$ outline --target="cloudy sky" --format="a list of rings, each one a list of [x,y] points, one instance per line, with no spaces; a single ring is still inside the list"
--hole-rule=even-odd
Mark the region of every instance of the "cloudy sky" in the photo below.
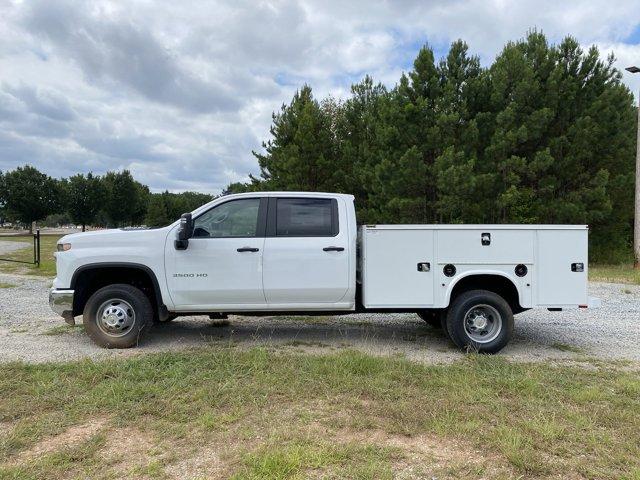
[[[640,2],[618,0],[571,2],[536,0],[494,0],[298,1],[136,1],[0,0],[0,171],[29,163],[56,177],[126,168],[154,190],[195,190],[217,193],[226,185],[258,171],[252,152],[267,138],[272,113],[306,81],[318,95],[347,96],[350,84],[368,74],[392,87],[403,70],[408,70],[419,47],[428,41],[441,57],[451,41],[464,38],[487,66],[506,41],[520,38],[532,27],[543,31],[554,42],[571,33],[585,46],[597,44],[604,54],[614,51],[620,67],[640,63]],[[640,86],[640,80],[625,72],[624,81],[636,91]]]

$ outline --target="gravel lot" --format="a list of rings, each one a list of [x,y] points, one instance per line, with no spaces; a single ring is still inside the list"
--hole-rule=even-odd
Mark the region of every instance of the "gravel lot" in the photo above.
[[[232,343],[242,346],[265,345],[312,351],[329,351],[342,348],[355,348],[378,355],[402,354],[419,362],[447,362],[460,358],[462,354],[451,345],[440,331],[431,329],[414,314],[354,315],[334,317],[230,317],[228,322],[212,321],[205,317],[183,317],[172,322],[154,327],[137,348],[117,351],[100,349],[91,343],[80,328],[66,328],[63,320],[50,311],[47,300],[49,280],[26,276],[0,274],[0,362],[19,360],[27,362],[63,361],[73,359],[129,356],[147,352],[172,350],[205,345]],[[604,306],[600,309],[557,312],[534,310],[517,316],[514,339],[500,355],[519,361],[556,360],[581,360],[586,356],[640,362],[640,286],[600,283],[590,283],[590,294],[601,298]]]
[[[10,253],[22,249],[26,248],[31,246],[31,244],[27,242],[2,241],[1,241],[0,242],[0,255]]]

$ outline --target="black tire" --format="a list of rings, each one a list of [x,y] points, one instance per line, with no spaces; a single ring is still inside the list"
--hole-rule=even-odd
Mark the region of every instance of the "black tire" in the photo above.
[[[442,328],[441,316],[441,312],[436,310],[423,310],[417,312],[417,315],[430,326],[435,329],[439,329]]]
[[[506,346],[512,336],[514,325],[513,313],[508,303],[500,296],[495,293],[484,290],[471,290],[461,294],[452,301],[446,319],[447,333],[455,345],[462,349],[484,353],[496,353]]]
[[[440,327],[445,335],[446,337],[450,339],[447,327],[448,310],[445,309],[440,311],[439,319],[440,323]]]
[[[102,288],[95,292],[86,303],[83,314],[83,322],[85,330],[90,338],[99,346],[107,348],[129,348],[137,345],[145,332],[153,322],[154,312],[149,299],[142,291],[130,285],[124,284],[114,284]]]

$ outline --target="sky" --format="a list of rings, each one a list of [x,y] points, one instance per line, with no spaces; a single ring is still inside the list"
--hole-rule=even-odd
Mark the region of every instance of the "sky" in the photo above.
[[[317,97],[347,98],[351,84],[368,75],[392,88],[403,71],[408,71],[421,45],[430,44],[438,57],[445,55],[450,43],[462,37],[485,66],[490,64],[506,41],[520,39],[532,28],[543,32],[554,43],[571,34],[586,48],[597,44],[603,57],[613,51],[620,69],[640,62],[640,0],[592,1],[501,0],[291,1],[178,1],[0,0],[0,170],[5,171],[28,163],[56,178],[82,173],[126,169],[153,191],[199,191],[216,194],[229,184],[260,172],[251,150],[261,151],[262,142],[269,139],[270,116],[305,83],[311,85]],[[636,93],[640,87],[640,74],[624,73],[623,81]]]

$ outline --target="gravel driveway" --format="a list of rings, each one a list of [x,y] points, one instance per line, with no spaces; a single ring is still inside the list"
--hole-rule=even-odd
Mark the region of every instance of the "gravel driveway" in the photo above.
[[[2,241],[1,241],[0,242],[0,255],[7,254],[19,250],[26,248],[31,246],[31,243],[27,242]]]
[[[219,344],[232,343],[244,346],[265,345],[314,351],[329,351],[342,348],[354,348],[377,355],[401,354],[420,362],[447,362],[460,358],[462,354],[451,345],[440,331],[431,329],[414,314],[369,314],[328,317],[230,317],[228,321],[212,321],[205,317],[182,317],[172,322],[154,327],[137,348],[117,351],[100,349],[91,343],[80,327],[70,328],[49,309],[47,297],[50,280],[0,273],[0,362],[19,360],[30,362],[61,361],[88,357],[93,359],[179,349],[215,343]],[[518,361],[555,360],[574,360],[590,356],[606,359],[622,359],[640,362],[640,286],[602,283],[590,283],[590,294],[601,298],[604,306],[600,309],[553,312],[534,310],[517,316],[514,338],[501,355]]]

